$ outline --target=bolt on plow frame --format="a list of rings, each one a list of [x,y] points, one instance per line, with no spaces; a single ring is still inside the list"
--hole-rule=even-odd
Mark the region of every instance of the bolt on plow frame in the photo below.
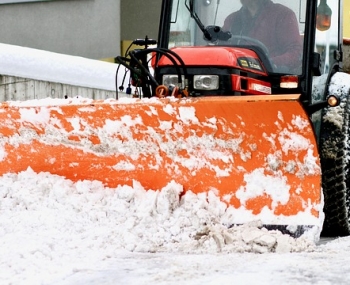
[[[348,176],[349,162],[348,153],[349,75],[342,72],[342,53],[341,22],[333,19],[341,16],[342,0],[317,1],[313,0],[238,1],[226,0],[163,0],[161,12],[158,40],[138,39],[132,43],[139,47],[115,59],[130,70],[130,81],[135,97],[101,101],[83,100],[79,102],[70,99],[36,107],[26,102],[8,102],[0,105],[1,160],[0,173],[17,172],[30,167],[35,171],[49,171],[73,180],[96,179],[111,187],[139,181],[146,190],[158,190],[173,181],[183,185],[184,192],[207,193],[211,191],[230,207],[232,217],[229,226],[259,220],[267,229],[277,229],[295,236],[310,232],[332,236],[350,235]]]

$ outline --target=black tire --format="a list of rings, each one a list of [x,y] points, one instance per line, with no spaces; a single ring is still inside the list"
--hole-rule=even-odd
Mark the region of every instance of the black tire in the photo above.
[[[349,165],[349,160],[348,156],[349,150],[349,119],[350,109],[347,95],[338,107],[327,107],[323,112],[320,135],[320,157],[322,169],[322,185],[324,196],[324,207],[325,219],[321,235],[330,237],[345,236],[350,235],[349,214],[349,201],[350,193],[349,189],[350,183],[348,175]],[[336,110],[338,121],[326,119],[332,118]]]

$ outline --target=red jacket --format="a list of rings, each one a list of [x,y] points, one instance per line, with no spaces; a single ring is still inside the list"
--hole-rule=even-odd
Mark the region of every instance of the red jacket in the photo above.
[[[280,67],[288,67],[288,69],[292,70],[301,66],[302,44],[301,36],[299,32],[298,23],[294,12],[290,9],[280,4],[275,4],[270,0],[266,0],[261,9],[253,18],[245,7],[229,15],[224,22],[223,31],[230,31],[234,35],[241,35],[250,37],[258,40],[265,44],[269,51],[269,56],[275,66]]]

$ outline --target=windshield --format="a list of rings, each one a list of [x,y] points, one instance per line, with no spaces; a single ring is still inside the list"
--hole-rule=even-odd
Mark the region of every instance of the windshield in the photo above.
[[[270,62],[274,72],[301,74],[303,38],[305,22],[306,6],[306,0],[212,0],[174,0],[173,5],[169,47],[188,46],[219,45],[252,48],[261,55],[266,56]]]

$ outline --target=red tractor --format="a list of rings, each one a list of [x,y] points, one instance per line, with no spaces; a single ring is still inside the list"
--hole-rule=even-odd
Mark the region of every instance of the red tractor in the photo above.
[[[323,234],[333,236],[350,234],[349,221],[349,183],[348,102],[350,83],[349,76],[341,72],[342,66],[342,0],[308,0],[292,1],[284,0],[268,1],[244,0],[240,1],[224,0],[163,0],[157,47],[135,50],[117,60],[130,69],[134,85],[144,97],[158,96],[162,98],[167,96],[184,97],[200,106],[195,106],[196,115],[221,116],[235,128],[229,130],[242,135],[242,142],[250,146],[253,152],[247,151],[249,158],[235,159],[236,169],[228,184],[221,187],[226,189],[220,197],[230,194],[229,203],[236,209],[244,209],[241,214],[237,211],[236,223],[245,222],[245,217],[262,219],[264,224],[285,226],[298,225],[299,233],[313,223],[307,216],[323,217],[321,209],[324,203],[325,221],[323,227]],[[284,177],[289,188],[286,201],[278,200],[274,194],[284,195],[281,185],[280,193],[269,191],[268,187],[248,182],[247,177],[260,169],[264,169],[261,180],[271,177]],[[146,46],[155,42],[147,39],[134,42]],[[272,217],[262,215],[263,210],[268,208]],[[151,70],[148,61],[151,55],[153,61]],[[320,161],[319,169],[312,163]],[[304,122],[298,125],[297,118]],[[271,189],[278,186],[271,183]]]
[[[183,185],[183,193],[179,194],[179,202],[184,192],[206,195],[209,201],[216,196],[226,208],[227,226],[260,220],[267,229],[277,229],[295,236],[310,233],[337,236],[350,234],[349,217],[350,202],[349,107],[350,76],[342,72],[342,0],[301,0],[295,1],[281,0],[163,0],[158,42],[155,48],[153,39],[135,40],[136,45],[144,46],[116,59],[130,70],[131,82],[143,98],[97,101],[76,104],[67,100],[61,105],[37,106],[9,103],[1,104],[0,120],[1,146],[0,173],[18,172],[31,167],[35,172],[46,171],[64,176],[75,181],[83,179],[98,180],[111,187],[138,182],[147,190],[158,190],[174,182]]]

